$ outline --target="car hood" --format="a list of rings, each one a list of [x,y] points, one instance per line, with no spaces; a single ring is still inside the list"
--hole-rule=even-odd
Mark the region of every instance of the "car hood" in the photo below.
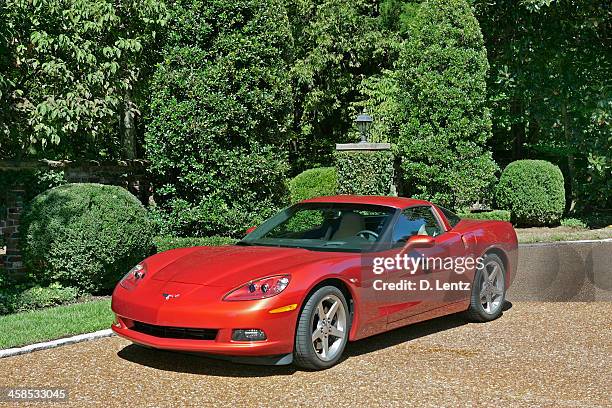
[[[289,248],[254,246],[223,246],[221,247],[203,247],[180,257],[153,274],[152,279],[159,281],[172,282],[213,286],[235,287],[251,280],[276,274],[289,273],[306,264],[310,264],[314,262],[326,262],[333,261],[338,258],[344,258],[349,254],[339,253],[311,251],[299,248]]]

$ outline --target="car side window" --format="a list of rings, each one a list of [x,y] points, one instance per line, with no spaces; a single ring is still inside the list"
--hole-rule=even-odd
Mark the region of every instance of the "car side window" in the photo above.
[[[402,211],[393,228],[392,239],[393,243],[405,242],[409,238],[414,235],[428,235],[434,237],[439,235],[444,232],[432,211],[431,207],[427,206],[417,206],[408,208]]]
[[[451,211],[443,207],[438,206],[438,207],[444,215],[448,221],[452,229],[453,228],[461,221],[461,218]]]

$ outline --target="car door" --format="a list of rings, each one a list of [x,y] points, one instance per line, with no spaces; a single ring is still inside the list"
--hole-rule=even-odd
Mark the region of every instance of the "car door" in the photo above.
[[[388,313],[387,321],[390,324],[427,311],[439,306],[441,298],[429,287],[425,287],[423,282],[433,282],[433,278],[443,273],[441,262],[429,262],[435,259],[443,259],[451,253],[454,239],[445,235],[446,230],[439,217],[428,204],[404,209],[398,217],[393,228],[391,239],[394,249],[388,252],[388,256],[400,256],[401,267],[387,270],[386,281],[399,288],[406,282],[414,282],[413,286],[398,290],[387,290],[385,296]],[[416,235],[428,235],[434,239],[434,245],[428,248],[414,248],[405,246],[408,239]]]

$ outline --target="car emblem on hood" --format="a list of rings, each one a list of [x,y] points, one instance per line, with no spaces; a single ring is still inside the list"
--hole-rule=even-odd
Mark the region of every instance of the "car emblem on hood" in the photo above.
[[[174,294],[162,293],[162,295],[166,301],[167,300],[174,298],[177,298],[181,295],[179,294]]]

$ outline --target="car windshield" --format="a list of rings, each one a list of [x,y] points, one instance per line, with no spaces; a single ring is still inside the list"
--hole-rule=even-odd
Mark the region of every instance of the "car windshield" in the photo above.
[[[290,247],[297,247],[313,250],[359,252],[375,247],[384,235],[396,210],[389,207],[373,205],[334,203],[301,203],[287,208],[268,220],[240,241],[237,245],[256,245]]]

